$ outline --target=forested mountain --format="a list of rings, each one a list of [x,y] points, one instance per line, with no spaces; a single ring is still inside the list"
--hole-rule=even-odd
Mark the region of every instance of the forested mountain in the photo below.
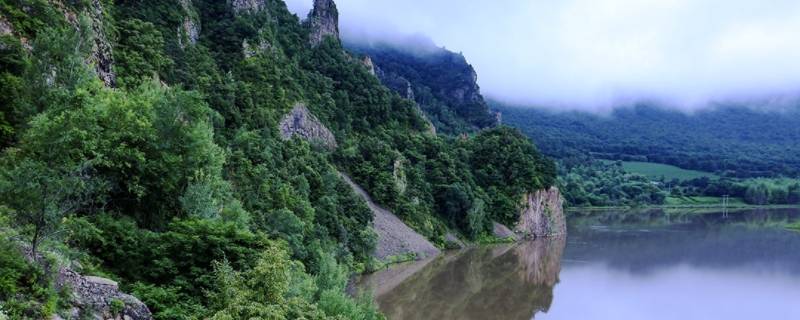
[[[577,112],[554,112],[532,108],[515,108],[496,103],[492,106],[501,111],[508,124],[519,128],[538,142],[543,152],[553,157],[562,158],[590,155],[596,158],[632,161],[641,161],[671,164],[682,168],[706,171],[732,177],[772,177],[781,176],[800,177],[800,105],[773,111],[759,111],[745,106],[721,106],[697,111],[692,114],[645,105],[616,109],[609,115],[599,115]]]
[[[520,132],[504,126],[459,137],[433,134],[415,102],[386,88],[360,59],[344,50],[338,38],[338,12],[332,0],[315,0],[311,15],[303,22],[279,0],[183,0],[179,1],[133,0],[110,1],[0,0],[0,234],[0,317],[36,319],[88,310],[68,297],[70,288],[58,284],[60,267],[119,280],[121,289],[141,299],[158,319],[323,319],[369,319],[382,318],[368,301],[355,301],[343,293],[348,274],[371,268],[376,237],[369,208],[338,175],[347,173],[382,205],[392,210],[414,229],[441,246],[448,231],[472,240],[491,232],[492,221],[510,223],[516,220],[523,195],[555,184],[555,167]],[[420,96],[425,98],[422,104],[449,133],[465,132],[494,125],[474,82],[474,73],[462,56],[443,53],[412,67],[420,68]],[[293,134],[279,125],[295,112],[318,125],[312,131]],[[127,299],[105,302],[113,313],[128,310]],[[456,90],[444,84],[470,87],[452,103],[446,95]]]
[[[793,106],[759,111],[752,107],[737,105],[718,106],[689,113],[643,104],[615,109],[609,114],[595,114],[575,111],[559,112],[535,108],[513,107],[492,101],[492,107],[501,112],[508,125],[515,126],[540,144],[543,153],[559,160],[559,179],[569,204],[576,206],[615,206],[681,204],[692,205],[694,196],[713,197],[729,196],[754,205],[800,203],[800,153],[800,108]],[[681,179],[646,175],[625,170],[626,166],[644,165],[659,171],[663,164],[707,172],[704,177]],[[721,199],[705,198],[706,204],[717,204]]]
[[[406,41],[384,42],[367,42],[351,41],[345,45],[352,51],[363,56],[367,64],[374,65],[374,72],[382,83],[402,96],[417,102],[430,120],[440,132],[448,134],[471,132],[484,128],[495,126],[497,122],[496,116],[490,112],[477,84],[477,74],[462,54],[453,52],[437,47],[428,38],[410,37]]]

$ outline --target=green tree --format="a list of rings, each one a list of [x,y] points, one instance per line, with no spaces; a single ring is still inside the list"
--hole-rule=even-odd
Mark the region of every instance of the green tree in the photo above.
[[[134,88],[151,79],[159,79],[159,75],[172,64],[172,60],[164,54],[164,40],[160,32],[154,24],[133,18],[121,21],[117,27],[119,31],[118,42],[114,52],[116,62],[114,66],[117,74],[117,80],[120,87]]]
[[[67,170],[60,170],[45,163],[26,159],[15,159],[8,155],[4,160],[0,174],[0,201],[11,208],[14,212],[14,221],[26,231],[29,236],[30,249],[35,257],[41,242],[52,236],[59,230],[62,220],[69,214],[74,213],[86,205],[91,203],[91,197],[97,187],[98,183],[91,176],[92,170],[86,163]]]

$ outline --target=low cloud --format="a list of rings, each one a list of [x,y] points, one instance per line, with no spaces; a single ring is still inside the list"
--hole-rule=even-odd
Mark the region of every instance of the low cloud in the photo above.
[[[478,72],[480,84],[485,95],[509,102],[566,109],[603,110],[616,105],[645,100],[688,109],[707,105],[712,101],[736,101],[771,99],[777,96],[795,96],[800,90],[800,2],[793,0],[512,0],[487,1],[471,0],[426,1],[419,0],[338,0],[343,37],[350,39],[404,39],[398,35],[424,34],[439,45],[464,54]],[[288,0],[289,8],[303,18],[310,9],[312,0]]]

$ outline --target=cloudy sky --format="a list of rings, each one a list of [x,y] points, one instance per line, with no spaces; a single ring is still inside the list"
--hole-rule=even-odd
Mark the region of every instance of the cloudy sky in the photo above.
[[[709,101],[752,99],[800,93],[800,0],[440,0],[337,0],[344,37],[389,37],[400,34],[425,34],[439,45],[464,54],[477,70],[484,95],[511,102],[565,108],[602,109],[616,104],[638,100],[656,100],[686,108],[702,105]],[[287,0],[289,7],[303,19],[310,8],[313,0]]]

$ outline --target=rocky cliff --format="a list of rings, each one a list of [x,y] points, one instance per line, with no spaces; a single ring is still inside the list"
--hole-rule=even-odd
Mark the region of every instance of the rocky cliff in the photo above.
[[[375,74],[384,85],[404,97],[417,103],[442,133],[455,134],[474,131],[496,125],[497,121],[496,115],[490,111],[488,105],[481,94],[477,81],[477,74],[462,54],[456,53],[437,47],[429,39],[408,41],[413,43],[374,43],[346,42],[347,48],[357,54],[367,56],[374,66]]]
[[[91,27],[94,34],[94,42],[92,48],[91,60],[95,67],[97,73],[101,80],[108,86],[114,86],[116,81],[116,77],[113,71],[113,58],[112,47],[107,35],[107,27],[104,22],[104,9],[101,0],[92,0],[88,12],[91,22]]]
[[[337,145],[335,138],[329,129],[322,124],[303,104],[298,103],[281,121],[279,125],[280,133],[283,139],[287,140],[295,136],[313,143],[317,143],[329,149],[335,149]]]
[[[257,12],[264,9],[266,5],[264,0],[233,0],[231,3],[235,13]]]
[[[135,297],[124,293],[120,291],[116,282],[103,278],[88,276],[83,276],[67,268],[63,268],[59,270],[56,283],[57,287],[68,287],[72,295],[71,299],[72,305],[66,319],[102,319],[125,320],[149,320],[153,317],[147,306]],[[58,315],[53,317],[53,320],[64,319]]]
[[[554,187],[544,190],[539,190],[535,192],[524,195],[523,200],[523,206],[521,211],[519,220],[515,227],[514,231],[522,236],[535,238],[562,235],[566,234],[566,223],[563,208],[563,199],[558,188]]]
[[[338,11],[333,0],[315,0],[313,9],[312,10],[308,17],[307,23],[310,28],[309,40],[313,46],[319,45],[328,35],[338,41],[339,39],[338,16]]]

